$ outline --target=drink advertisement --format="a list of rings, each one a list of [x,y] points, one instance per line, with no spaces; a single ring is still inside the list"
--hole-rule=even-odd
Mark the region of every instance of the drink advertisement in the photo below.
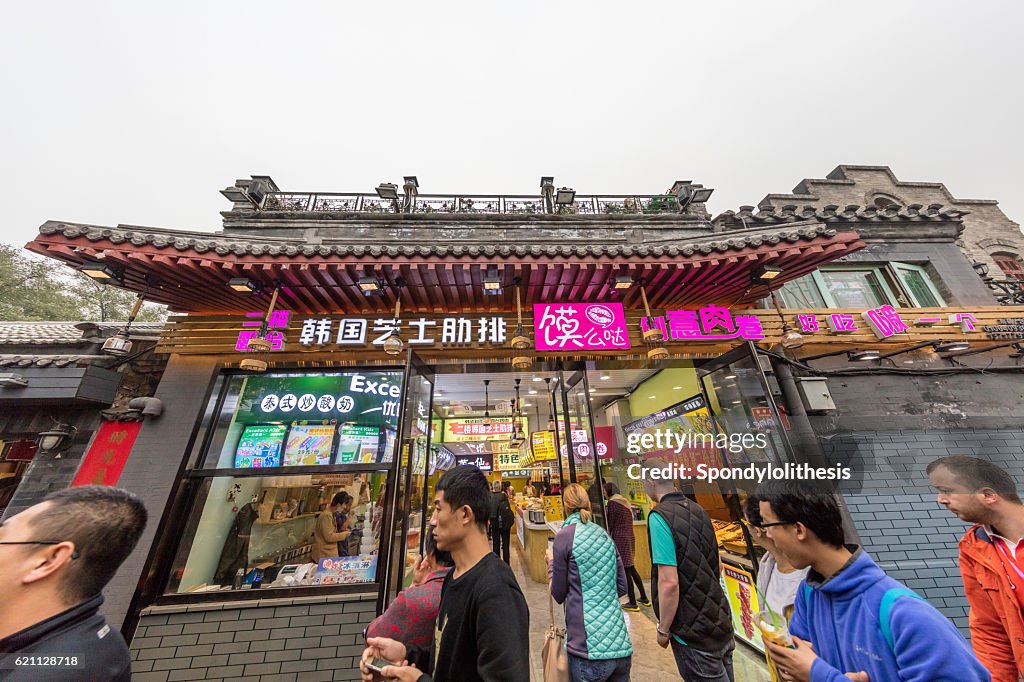
[[[736,635],[752,645],[760,651],[764,652],[764,646],[759,629],[755,624],[755,616],[761,609],[755,587],[755,581],[752,574],[745,569],[723,564],[722,569],[722,584],[728,598],[731,608],[734,631]]]
[[[338,464],[355,463],[372,463],[376,460],[380,444],[380,429],[376,427],[344,424],[339,427]]]
[[[284,456],[285,466],[300,466],[329,464],[335,429],[334,425],[315,425],[293,424],[289,433]]]
[[[250,425],[245,427],[236,450],[234,464],[235,468],[253,468],[276,467],[281,465],[281,457],[282,447],[287,426],[280,424]]]
[[[362,555],[353,557],[338,557],[321,559],[318,563],[317,572],[312,581],[312,585],[332,585],[362,583],[372,582],[375,577],[377,555]]]

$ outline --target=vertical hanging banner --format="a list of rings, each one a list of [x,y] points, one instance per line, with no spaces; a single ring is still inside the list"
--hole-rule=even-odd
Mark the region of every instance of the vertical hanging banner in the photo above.
[[[71,485],[75,486],[90,485],[101,485],[112,486],[117,484],[135,440],[143,422],[103,422],[90,448],[83,458],[79,469]]]

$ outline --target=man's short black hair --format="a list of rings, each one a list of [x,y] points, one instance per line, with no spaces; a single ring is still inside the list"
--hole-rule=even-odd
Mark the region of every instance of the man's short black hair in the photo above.
[[[961,455],[955,455],[936,459],[927,466],[926,473],[931,474],[936,467],[941,466],[946,468],[965,486],[973,492],[979,492],[987,488],[995,492],[1003,498],[1017,504],[1023,504],[1018,494],[1016,483],[1010,474],[992,462],[984,459]]]
[[[750,525],[761,528],[764,522],[760,512],[760,498],[755,494],[750,494],[746,496],[743,505],[743,513]]]
[[[145,527],[148,514],[141,500],[126,490],[105,486],[81,486],[55,491],[41,501],[51,503],[30,522],[39,539],[73,542],[78,556],[68,567],[62,588],[63,596],[68,603],[73,604],[86,600],[101,592],[136,545]]]
[[[845,546],[845,534],[842,523],[842,516],[834,496],[820,487],[813,487],[797,481],[781,480],[773,480],[761,484],[757,489],[756,496],[760,502],[767,502],[780,522],[801,523],[815,534],[819,540],[834,547],[841,548]]]
[[[331,506],[342,505],[346,504],[352,501],[353,499],[349,493],[343,491],[335,494],[332,499]]]
[[[432,532],[426,533],[425,556],[434,555],[434,559],[438,566],[446,567],[450,567],[454,566],[454,562],[451,556],[450,552],[444,551],[437,548],[436,540]]]
[[[476,524],[485,529],[492,510],[492,500],[486,477],[480,469],[471,465],[462,465],[446,471],[438,481],[435,488],[437,492],[444,492],[444,499],[450,506],[453,511],[463,506],[469,506],[473,514]]]

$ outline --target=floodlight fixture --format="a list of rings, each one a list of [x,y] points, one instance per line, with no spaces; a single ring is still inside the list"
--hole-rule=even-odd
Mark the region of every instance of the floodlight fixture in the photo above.
[[[781,267],[770,265],[761,265],[752,271],[752,278],[756,281],[763,284],[769,284],[783,273],[783,271]]]
[[[110,264],[97,262],[87,262],[77,267],[78,271],[93,279],[100,281],[115,280],[120,279],[121,273]]]
[[[236,278],[231,278],[228,282],[228,286],[235,291],[243,293],[251,293],[258,290],[258,285],[250,279],[246,277],[238,277]]]
[[[561,206],[567,206],[573,204],[575,197],[576,191],[571,188],[563,187],[558,189],[555,195],[555,204]]]
[[[381,182],[376,188],[376,192],[379,197],[384,200],[398,200],[398,188],[396,184],[392,183],[385,183]]]

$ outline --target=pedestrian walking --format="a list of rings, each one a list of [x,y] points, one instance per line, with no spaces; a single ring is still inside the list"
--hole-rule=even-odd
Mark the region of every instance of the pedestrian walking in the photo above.
[[[700,680],[704,682],[734,682],[732,654],[735,648],[731,611],[720,580],[720,560],[717,541],[710,519],[704,510],[675,489],[673,481],[660,478],[661,471],[669,468],[663,460],[655,458],[643,462],[642,472],[645,491],[657,504],[648,515],[648,531],[652,554],[652,591],[654,610],[658,618],[658,645],[664,648],[671,646],[678,670],[684,680]],[[655,469],[658,477],[654,478],[650,475]]]
[[[555,537],[548,564],[549,583],[552,596],[557,603],[565,605],[566,647],[569,657],[569,671],[572,682],[625,682],[629,680],[633,649],[618,598],[626,593],[626,573],[614,543],[601,526],[593,521],[590,501],[587,490],[577,483],[566,487],[563,497],[566,520]]]
[[[932,486],[936,489],[938,502],[963,521],[974,524],[959,542],[960,569],[970,609],[969,623],[972,647],[983,665],[990,671],[995,682],[1017,682],[1019,675],[1024,674],[1024,555],[1024,506],[1017,492],[1016,482],[1008,473],[987,460],[965,456],[950,456],[935,460],[928,465],[927,472]]]
[[[744,502],[744,519],[754,543],[765,550],[765,554],[759,561],[757,577],[757,593],[767,603],[762,605],[788,622],[791,618],[797,593],[810,568],[797,569],[784,556],[779,553],[773,541],[768,537],[760,511],[759,498],[755,495],[749,495]],[[772,682],[780,682],[782,678],[770,656],[766,655]]]
[[[492,503],[492,513],[490,519],[490,534],[494,553],[502,558],[506,564],[510,564],[510,533],[514,520],[514,516],[508,494],[505,492],[501,481],[494,481],[492,485],[491,499]]]
[[[410,682],[529,682],[529,613],[525,599],[509,566],[492,552],[486,536],[487,521],[493,509],[485,475],[477,468],[463,465],[446,471],[437,482],[433,511],[429,524],[438,548],[451,554],[455,567],[443,581],[434,641],[429,647],[408,646],[391,638],[369,637],[360,661],[361,677],[366,682],[379,679],[369,665],[376,658],[393,663],[383,667],[383,677]]]
[[[0,591],[0,678],[7,681],[29,681],[47,678],[70,682],[127,681],[131,679],[131,655],[119,631],[109,625],[99,611],[103,601],[102,590],[134,548],[146,524],[147,512],[139,499],[127,491],[106,486],[84,486],[60,490],[47,496],[43,501],[5,520],[0,527],[0,562],[3,566]],[[41,660],[59,661],[45,669],[32,665]]]
[[[762,483],[757,492],[763,527],[779,553],[797,568],[811,568],[798,593],[789,630],[796,648],[789,648],[766,639],[765,646],[784,678],[799,681],[845,682],[849,676],[858,681],[947,682],[983,682],[991,679],[955,626],[933,607],[897,581],[887,576],[860,546],[846,544],[841,515],[833,493],[801,482],[781,480]]]
[[[640,610],[640,605],[649,607],[653,604],[649,601],[643,581],[635,566],[635,543],[632,507],[629,501],[619,493],[617,486],[609,481],[606,485],[607,504],[606,513],[609,533],[621,558],[626,573],[628,602],[623,606],[624,610],[635,612]],[[640,599],[638,604],[634,587],[639,591]]]

